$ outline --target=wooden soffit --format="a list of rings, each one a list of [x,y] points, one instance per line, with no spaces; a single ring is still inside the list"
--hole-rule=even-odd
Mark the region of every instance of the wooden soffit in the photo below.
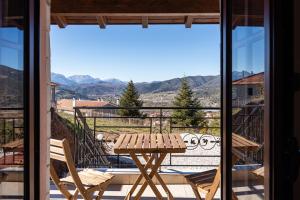
[[[219,0],[51,0],[51,23],[56,24],[61,28],[65,27],[69,24],[96,24],[100,26],[100,28],[104,28],[108,25],[121,24],[141,24],[143,28],[147,28],[149,24],[185,24],[186,27],[191,27],[192,24],[214,24],[219,23],[220,17]]]

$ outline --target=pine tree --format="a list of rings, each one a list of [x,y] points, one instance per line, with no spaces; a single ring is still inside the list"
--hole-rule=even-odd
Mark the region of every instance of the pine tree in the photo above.
[[[173,122],[176,124],[183,126],[205,126],[207,122],[206,121],[204,117],[204,112],[199,110],[200,109],[175,109],[173,113],[172,112]],[[188,82],[185,78],[181,80],[181,85],[173,103],[174,107],[193,108],[199,108],[201,107],[200,103],[197,98],[194,97],[194,94],[188,83]]]
[[[138,108],[142,107],[143,103],[140,99],[139,101],[139,94],[132,80],[130,82],[129,80],[127,87],[124,91],[120,99],[120,107]],[[139,110],[140,109],[122,109],[118,111],[121,116],[126,116],[137,117],[142,116],[142,115]]]

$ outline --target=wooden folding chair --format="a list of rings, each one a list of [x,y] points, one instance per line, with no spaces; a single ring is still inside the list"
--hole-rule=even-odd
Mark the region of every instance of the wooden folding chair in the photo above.
[[[264,167],[261,167],[256,169],[252,171],[250,172],[258,177],[263,178],[264,178]]]
[[[217,191],[221,181],[221,166],[220,166],[216,169],[210,170],[185,176],[185,177],[187,181],[191,186],[195,195],[197,200],[202,200],[200,193],[201,192],[206,194],[205,198],[203,199],[208,200],[212,200],[214,197]],[[233,200],[237,200],[237,198],[234,192],[232,192],[232,198]]]
[[[100,200],[103,194],[107,187],[110,183],[113,177],[113,175],[106,173],[104,173],[90,169],[86,169],[77,173],[74,162],[72,158],[70,149],[67,139],[60,140],[50,139],[50,158],[54,160],[65,162],[68,168],[70,175],[64,178],[59,178],[51,162],[50,165],[50,175],[53,181],[57,187],[65,197],[69,200],[76,200],[79,192],[85,200],[93,200],[93,195],[95,191],[99,191],[96,200]],[[68,190],[67,185],[75,185],[76,189],[73,195]]]
[[[205,200],[212,200],[220,184],[221,175],[220,168],[219,166],[218,169],[215,169],[189,175],[185,176],[185,177],[187,181],[191,186],[195,195],[197,200],[202,200],[200,193],[201,192],[206,194]]]

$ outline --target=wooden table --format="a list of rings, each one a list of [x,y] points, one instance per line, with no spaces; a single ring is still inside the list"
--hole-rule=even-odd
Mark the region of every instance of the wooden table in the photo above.
[[[171,193],[161,177],[158,172],[157,172],[162,162],[168,153],[184,153],[186,150],[186,146],[180,135],[181,134],[122,134],[118,139],[114,146],[114,153],[119,154],[129,153],[139,169],[141,173],[132,187],[125,199],[130,199],[136,189],[138,185],[144,178],[145,180],[140,189],[136,195],[134,199],[139,199],[145,190],[148,184],[155,194],[157,199],[161,200],[162,196],[155,185],[152,179],[153,179],[154,175],[158,181],[161,185],[167,194],[169,199],[174,199]],[[137,156],[137,154],[141,154],[147,163],[143,166]],[[151,169],[149,173],[146,170]]]
[[[254,152],[258,151],[261,146],[261,145],[258,144],[252,141],[251,141],[244,137],[234,133],[232,133],[232,150],[233,156],[232,160],[234,165],[235,163],[238,159],[242,159],[245,151]]]

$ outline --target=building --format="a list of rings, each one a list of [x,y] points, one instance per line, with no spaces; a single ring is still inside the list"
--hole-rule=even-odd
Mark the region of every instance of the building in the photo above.
[[[51,107],[55,109],[57,108],[56,92],[56,88],[60,85],[54,82],[50,82],[51,92],[50,91],[51,95]]]
[[[264,96],[264,72],[259,73],[255,74],[233,81],[232,84],[232,100],[234,105],[239,106],[243,106],[251,102],[260,101],[258,100],[263,100]]]
[[[79,100],[73,99],[62,99],[57,101],[57,110],[71,114],[74,114],[74,108],[77,107],[81,107],[80,112],[86,116],[91,116],[91,115],[95,116],[99,116],[117,114],[117,110],[115,109],[98,109],[101,108],[105,108],[103,107],[112,108],[118,107],[115,104],[98,99],[99,100],[83,100],[77,99]]]

